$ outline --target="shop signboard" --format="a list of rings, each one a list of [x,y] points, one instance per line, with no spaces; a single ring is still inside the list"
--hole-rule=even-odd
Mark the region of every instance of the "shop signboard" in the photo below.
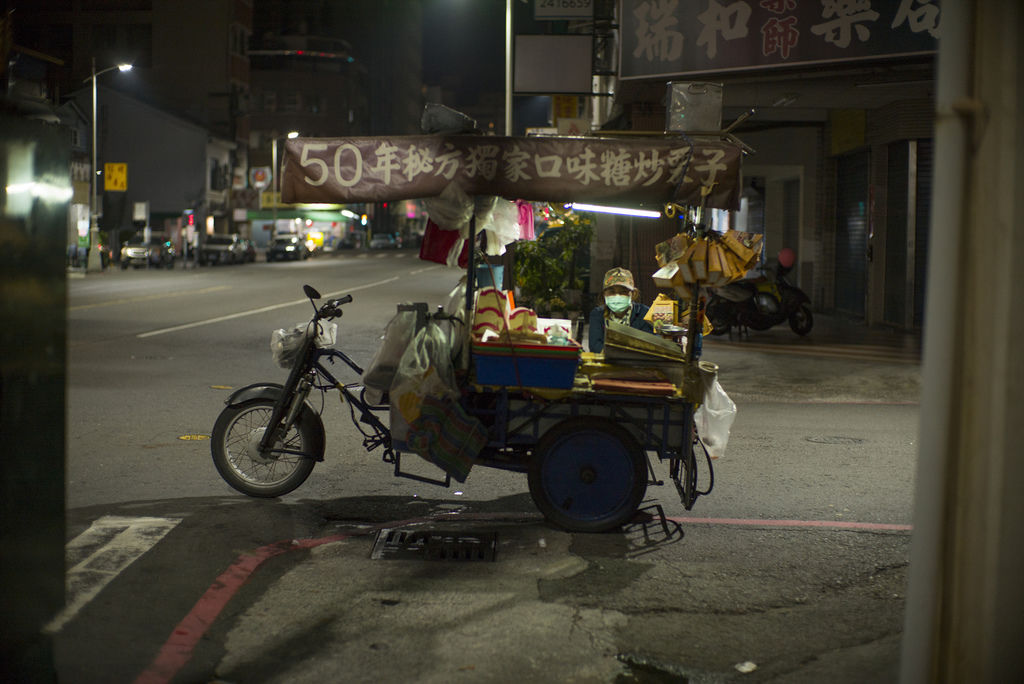
[[[860,0],[843,2],[839,0],[696,0],[685,2],[662,0],[622,0],[620,78],[629,79],[689,76],[700,74],[934,54],[940,32],[941,13],[938,0]]]
[[[593,15],[593,0],[534,0],[534,19],[539,20],[571,20],[590,19]]]

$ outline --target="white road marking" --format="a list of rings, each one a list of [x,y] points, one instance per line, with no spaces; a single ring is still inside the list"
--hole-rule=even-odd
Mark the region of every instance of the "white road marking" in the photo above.
[[[427,271],[442,268],[442,265],[438,264],[427,266],[422,268],[411,271],[410,274],[415,275]]]
[[[309,299],[302,299],[236,313],[214,318],[138,334],[137,338],[145,338],[226,321],[300,304],[307,304]],[[398,275],[387,279],[350,288],[339,292],[323,295],[323,299],[328,299],[349,293],[375,287],[398,280]]]
[[[214,286],[196,290],[183,290],[171,292],[166,292],[143,296],[134,297],[90,304],[77,305],[68,307],[68,311],[76,311],[100,307],[110,306],[130,303],[134,303],[179,296],[201,294],[228,289],[228,286]]]
[[[65,608],[42,630],[49,634],[55,634],[124,569],[156,544],[182,520],[173,518],[104,516],[93,522],[90,528],[69,542],[66,547],[67,563]]]

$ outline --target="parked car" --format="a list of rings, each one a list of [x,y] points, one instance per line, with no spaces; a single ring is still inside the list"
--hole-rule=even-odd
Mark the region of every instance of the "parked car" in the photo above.
[[[122,246],[120,254],[120,264],[122,269],[126,269],[130,266],[135,267],[161,267],[172,268],[177,254],[170,241],[163,235],[153,234],[147,242],[143,235],[137,235],[130,238]]]
[[[274,237],[267,253],[267,261],[288,260],[302,260],[310,257],[310,252],[305,242],[298,235],[282,235]]]
[[[393,234],[385,233],[379,233],[372,236],[369,245],[370,249],[397,249],[400,245]]]
[[[239,263],[245,260],[244,248],[238,234],[215,234],[206,236],[199,252],[199,262],[203,264],[230,264]]]

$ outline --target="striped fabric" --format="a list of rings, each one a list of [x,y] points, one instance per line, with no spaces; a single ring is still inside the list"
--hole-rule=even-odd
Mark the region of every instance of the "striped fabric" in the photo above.
[[[407,443],[414,452],[441,468],[457,481],[464,482],[474,462],[475,457],[487,442],[487,430],[480,421],[468,415],[456,401],[427,396],[423,400],[419,416],[410,426]]]

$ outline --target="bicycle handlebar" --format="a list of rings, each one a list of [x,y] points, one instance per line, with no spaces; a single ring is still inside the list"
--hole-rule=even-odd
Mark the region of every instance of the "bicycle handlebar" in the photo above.
[[[341,306],[350,302],[354,299],[351,294],[336,299],[330,300],[319,309],[318,314],[318,318],[328,320],[341,317],[343,313]]]

